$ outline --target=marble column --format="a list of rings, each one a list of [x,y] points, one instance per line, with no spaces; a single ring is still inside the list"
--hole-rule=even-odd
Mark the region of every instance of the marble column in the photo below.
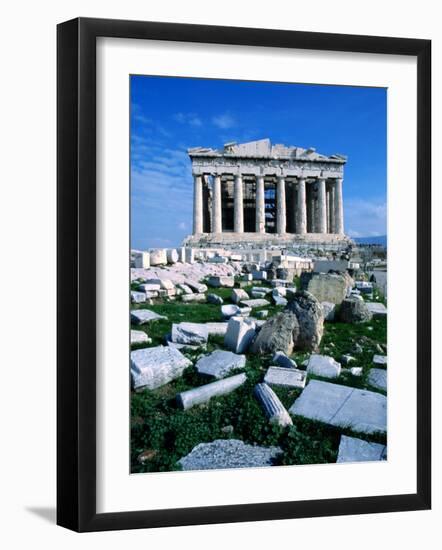
[[[203,232],[203,196],[202,175],[194,175],[194,193],[193,216],[193,234],[199,234]]]
[[[286,209],[285,186],[285,180],[283,176],[278,176],[277,179],[277,233],[282,234],[286,233]]]
[[[213,222],[212,233],[222,233],[222,210],[221,187],[221,179],[220,175],[216,174],[213,180],[213,191],[212,214],[212,218]]]
[[[299,178],[298,181],[297,198],[296,215],[297,219],[296,230],[298,234],[305,234],[307,230],[306,202],[306,178]]]
[[[243,196],[243,187],[242,176],[239,174],[235,175],[234,184],[234,232],[239,233],[244,233],[244,219]]]
[[[318,178],[318,209],[317,232],[320,233],[326,233],[327,229],[327,220],[326,195],[325,178]]]
[[[256,224],[255,231],[258,233],[265,233],[265,197],[264,176],[258,175],[256,181]]]
[[[344,234],[343,206],[342,191],[342,179],[338,177],[335,181],[334,190],[334,232],[337,234]]]
[[[330,227],[329,232],[331,233],[335,233],[335,225],[334,220],[335,216],[334,209],[334,186],[333,183],[330,187]]]

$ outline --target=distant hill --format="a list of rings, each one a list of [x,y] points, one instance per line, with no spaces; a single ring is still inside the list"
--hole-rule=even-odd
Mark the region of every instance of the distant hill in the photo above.
[[[363,237],[353,237],[353,239],[356,243],[365,244],[375,244],[380,245],[387,246],[387,238],[386,234],[381,236]]]

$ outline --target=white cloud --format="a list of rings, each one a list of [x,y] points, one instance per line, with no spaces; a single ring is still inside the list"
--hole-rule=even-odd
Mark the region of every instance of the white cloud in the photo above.
[[[232,128],[236,125],[236,121],[235,120],[230,114],[226,113],[212,117],[212,123],[219,128],[224,129]]]
[[[194,113],[186,113],[178,112],[180,113],[176,113],[173,117],[176,121],[182,124],[188,124],[188,125],[197,127],[202,126],[202,121],[200,117]]]
[[[345,210],[344,214],[345,232],[352,237],[364,237],[385,235],[387,231],[387,205],[385,200],[379,199],[364,200],[362,199],[344,199],[344,206]]]

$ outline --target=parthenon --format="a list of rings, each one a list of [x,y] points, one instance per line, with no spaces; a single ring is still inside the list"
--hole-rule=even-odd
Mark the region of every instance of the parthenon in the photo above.
[[[347,157],[337,154],[326,156],[318,153],[312,148],[303,148],[278,144],[272,145],[269,138],[240,144],[228,143],[221,149],[198,147],[187,150],[191,161],[194,181],[193,234],[190,239],[195,243],[203,237],[214,242],[252,240],[309,241],[338,241],[344,239],[343,198],[342,194],[343,172]]]

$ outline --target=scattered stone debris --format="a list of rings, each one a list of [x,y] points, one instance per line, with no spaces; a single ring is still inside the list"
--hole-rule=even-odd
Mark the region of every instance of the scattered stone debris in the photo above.
[[[273,356],[272,360],[277,366],[285,368],[297,368],[297,366],[296,362],[287,356],[284,352],[280,351],[276,351],[276,352]]]
[[[301,275],[301,283],[304,289],[315,296],[319,302],[331,302],[335,304],[340,304],[347,295],[353,281],[349,282],[344,274],[330,273],[308,273],[306,272]]]
[[[288,311],[284,311],[271,317],[265,322],[251,348],[251,353],[261,354],[274,353],[277,351],[282,351],[289,355],[293,352],[294,343],[294,339],[297,339],[299,332],[299,325],[296,315]]]
[[[182,301],[185,302],[198,302],[203,303],[201,302],[206,302],[206,295],[202,293],[197,293],[195,294],[186,294],[181,297]]]
[[[340,385],[335,383],[325,382],[312,379],[288,411],[293,415],[297,415],[316,420],[338,427],[351,429],[357,432],[365,433],[386,432],[386,416],[387,400],[385,396],[379,393]]]
[[[210,292],[207,296],[207,302],[213,304],[218,305],[222,305],[224,302],[223,298],[215,294],[210,294]]]
[[[363,368],[361,367],[352,367],[349,369],[351,374],[354,376],[362,376],[363,372]]]
[[[199,359],[196,364],[196,369],[199,374],[210,376],[220,379],[228,375],[231,371],[244,368],[246,363],[246,359],[245,355],[239,355],[232,352],[221,350],[215,350],[214,352]]]
[[[136,324],[144,324],[148,323],[152,321],[163,319],[167,319],[167,317],[158,314],[148,309],[138,309],[131,311],[131,320]]]
[[[327,378],[336,378],[340,375],[341,371],[341,367],[340,363],[336,362],[333,358],[328,356],[314,354],[310,356],[309,361],[307,367],[307,373]]]
[[[267,384],[287,387],[300,388],[304,388],[306,383],[307,373],[295,368],[287,368],[272,366],[267,371],[264,380]]]
[[[356,360],[355,358],[350,355],[346,354],[347,355],[343,355],[340,357],[340,361],[342,365],[349,365],[351,362],[355,362]]]
[[[261,310],[255,313],[256,317],[260,319],[266,319],[268,316],[268,310]]]
[[[179,406],[185,410],[208,401],[213,397],[220,396],[230,393],[245,383],[247,377],[245,373],[239,374],[226,378],[189,390],[177,394],[176,399]]]
[[[365,302],[367,307],[367,308],[372,315],[374,319],[383,318],[387,316],[387,309],[383,303],[379,302]]]
[[[335,320],[335,318],[336,304],[335,304],[331,302],[327,302],[323,301],[325,302],[321,302],[321,305],[323,310],[324,320],[330,322],[336,321]]]
[[[287,305],[287,310],[293,312],[297,317],[299,329],[299,333],[296,339],[294,339],[296,349],[316,352],[322,339],[324,318],[322,308],[318,300],[311,294],[305,291],[299,291],[295,296],[293,300]]]
[[[241,309],[236,305],[229,304],[221,306],[221,310],[222,316],[227,319],[237,315],[241,314]]]
[[[251,308],[255,308],[264,307],[270,305],[269,301],[265,299],[247,299],[239,301],[241,304]]]
[[[209,277],[208,282],[207,281],[208,286],[217,288],[222,287],[234,288],[234,279],[233,277],[211,276],[213,277]]]
[[[134,303],[142,303],[146,301],[146,293],[142,292],[135,291],[131,291],[131,302]]]
[[[229,439],[225,440],[216,440],[210,443],[201,443],[194,448],[189,454],[178,461],[183,470],[231,469],[234,468],[247,468],[271,466],[274,465],[276,459],[282,454],[282,450],[278,447],[263,447],[245,444],[242,440]]]
[[[273,390],[265,383],[255,385],[254,394],[261,406],[266,416],[272,424],[276,424],[282,427],[294,424],[290,416]]]
[[[249,298],[249,294],[248,296],[247,292],[242,289],[233,289],[231,295],[231,299],[235,304],[239,304],[242,300],[248,300]]]
[[[135,389],[146,388],[151,390],[160,387],[181,376],[185,368],[192,364],[179,350],[166,346],[157,346],[136,350],[131,352],[131,368],[132,384]]]
[[[366,441],[356,438],[343,435],[342,434],[340,442],[337,460],[336,463],[349,462],[372,461],[379,461],[387,459],[387,446],[380,444]]]

